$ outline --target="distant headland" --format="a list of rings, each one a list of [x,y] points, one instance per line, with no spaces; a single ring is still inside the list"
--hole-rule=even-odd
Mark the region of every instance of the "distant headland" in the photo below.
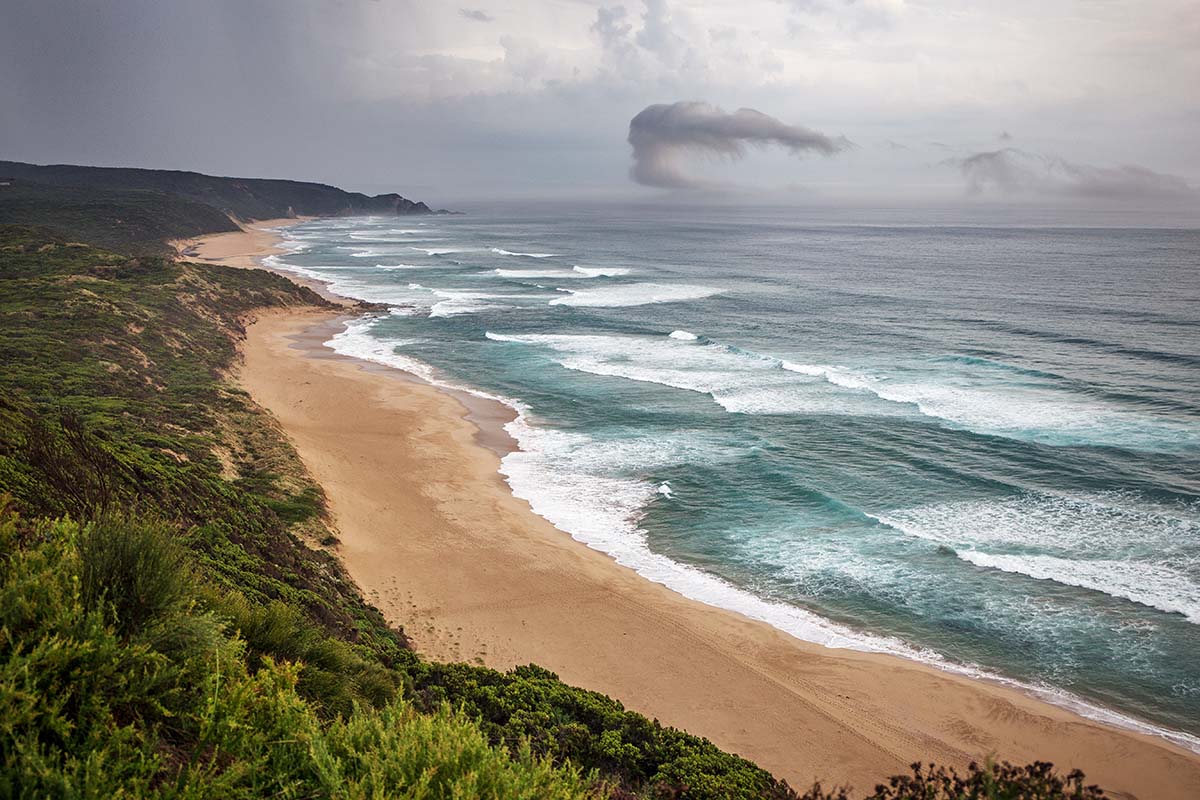
[[[371,196],[323,184],[290,180],[212,176],[188,171],[61,165],[42,165],[0,160],[0,223],[47,225],[64,234],[94,243],[130,249],[156,253],[164,248],[163,241],[238,229],[242,223],[266,219],[361,215],[422,215],[455,213],[392,193]]]

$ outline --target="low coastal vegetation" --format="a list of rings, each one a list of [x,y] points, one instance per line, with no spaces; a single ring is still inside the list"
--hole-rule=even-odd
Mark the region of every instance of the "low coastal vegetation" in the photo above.
[[[326,519],[324,499],[275,423],[230,378],[245,320],[274,308],[326,305],[318,295],[267,272],[124,255],[30,227],[0,226],[0,568],[0,797],[60,797],[791,798],[799,794],[757,766],[706,741],[626,710],[614,699],[563,684],[554,674],[531,664],[505,673],[479,666],[427,662],[362,597],[329,549],[337,538]],[[988,765],[961,774],[922,766],[875,789],[876,798],[1099,798],[1078,774],[1058,776],[1049,765]],[[848,796],[817,787],[804,797],[827,800]]]
[[[232,219],[209,205],[157,191],[50,185],[14,178],[0,186],[0,223],[47,225],[72,240],[84,241],[134,255],[168,255],[173,251],[166,241],[194,237],[205,233],[235,231],[239,229]]]

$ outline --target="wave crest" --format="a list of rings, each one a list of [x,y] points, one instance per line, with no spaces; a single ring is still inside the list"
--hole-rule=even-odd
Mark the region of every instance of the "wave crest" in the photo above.
[[[679,302],[701,299],[721,293],[722,289],[710,287],[689,285],[671,285],[648,283],[640,283],[594,289],[565,290],[570,294],[550,301],[550,305],[559,305],[575,307],[629,307],[653,304]]]

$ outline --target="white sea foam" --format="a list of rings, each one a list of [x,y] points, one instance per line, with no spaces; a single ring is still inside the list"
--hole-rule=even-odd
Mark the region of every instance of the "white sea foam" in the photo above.
[[[822,378],[837,386],[850,389],[860,389],[869,391],[874,382],[873,378],[862,373],[847,368],[834,366],[800,364],[784,360],[780,362],[783,369],[800,374]]]
[[[1184,616],[1191,623],[1200,625],[1200,584],[1195,577],[1195,554],[1187,549],[1200,538],[1200,515],[1193,506],[1164,507],[1148,504],[1125,492],[1078,497],[1028,493],[1005,498],[921,506],[871,515],[896,530],[949,547],[961,559],[975,565],[1090,590]]]
[[[588,277],[612,277],[621,276],[629,274],[631,270],[627,268],[607,267],[586,267],[578,265],[573,267],[573,271]]]
[[[430,231],[424,229],[414,228],[407,229],[387,229],[382,231],[373,229],[365,230],[353,231],[348,234],[349,238],[369,241],[373,240],[377,237],[386,237],[393,236],[409,237],[415,235],[422,235],[424,238]],[[381,239],[384,241],[393,241],[393,239]]]
[[[605,553],[624,566],[691,599],[767,623],[798,638],[829,647],[891,653],[951,672],[1007,685],[1095,720],[1160,737],[1200,753],[1200,737],[1156,726],[1083,700],[1074,694],[1050,686],[1021,683],[974,666],[951,663],[933,651],[916,648],[898,639],[852,630],[796,606],[766,600],[707,573],[651,551],[639,523],[648,504],[659,489],[638,479],[612,477],[614,466],[629,466],[631,453],[627,445],[599,442],[579,434],[531,426],[527,409],[505,428],[519,443],[521,449],[504,457],[500,467],[515,495],[530,503],[532,510],[589,547]],[[661,459],[662,443],[647,443]]]
[[[406,246],[400,247],[359,249],[354,247],[355,251],[349,255],[354,258],[376,258],[386,256],[395,256],[399,254],[406,253],[414,248]]]
[[[278,270],[325,283],[331,286],[339,281],[340,276],[336,274],[336,270],[332,272],[303,267],[286,262],[279,255],[267,255],[260,260],[261,265],[266,268]]]
[[[487,302],[491,296],[465,292],[453,292],[439,291],[435,293],[444,299],[434,304],[429,313],[429,317],[447,317],[480,312],[503,307]]]
[[[533,510],[576,539],[607,554],[644,577],[707,604],[738,611],[750,617],[769,622],[804,639],[835,647],[882,651],[900,648],[917,655],[917,651],[896,640],[856,633],[797,607],[763,600],[720,579],[651,551],[639,523],[645,508],[662,487],[634,477],[615,477],[633,467],[645,470],[678,456],[666,442],[639,440],[598,441],[586,435],[531,425],[525,412],[506,427],[520,445],[520,450],[505,456],[500,467],[516,496],[529,501]]]
[[[514,255],[518,258],[557,258],[559,253],[516,253],[502,247],[492,247],[492,252],[498,255]]]
[[[1191,624],[1200,624],[1200,586],[1186,575],[1164,567],[1124,560],[1086,559],[1071,559],[1045,555],[992,554],[973,550],[955,551],[959,558],[978,566],[1025,575],[1038,580],[1046,580],[1103,593],[1171,613],[1182,614]]]
[[[413,246],[407,249],[420,251],[430,256],[436,256],[448,254],[467,252],[471,252],[474,248],[439,247],[441,248],[428,248]]]
[[[550,305],[561,305],[577,307],[628,307],[652,304],[678,302],[700,299],[720,293],[722,289],[702,286],[686,285],[666,285],[650,283],[640,283],[594,289],[566,290],[569,294],[550,301]]]
[[[516,269],[496,268],[493,272],[501,277],[522,279],[533,278],[578,279],[625,274],[628,270],[619,269],[607,270],[600,269],[592,270],[576,267],[570,269]]]
[[[515,496],[528,501],[534,511],[580,542],[607,554],[644,577],[692,599],[765,622],[801,639],[831,647],[891,653],[964,675],[1010,685],[1089,718],[1164,738],[1200,753],[1200,738],[1152,725],[1083,700],[1068,692],[1042,685],[1023,684],[972,666],[950,663],[935,652],[916,648],[894,638],[854,631],[796,606],[762,599],[719,578],[651,551],[639,523],[646,507],[668,482],[655,486],[636,477],[620,477],[632,467],[643,471],[663,468],[671,459],[671,449],[659,441],[635,440],[601,442],[582,434],[534,425],[525,404],[448,381],[429,365],[395,350],[407,342],[379,340],[369,334],[377,319],[356,319],[326,344],[337,352],[401,369],[435,384],[505,403],[516,411],[516,418],[505,427],[518,443],[520,449],[503,457],[501,469]],[[698,454],[685,452],[674,455],[681,463],[694,461]],[[489,338],[506,340],[490,333]]]
[[[563,269],[509,269],[497,268],[492,271],[501,277],[522,279],[545,278],[568,278],[579,277],[571,271]]]
[[[285,262],[277,256],[266,256],[262,261],[264,266],[292,273],[299,276],[315,280],[327,285],[331,292],[342,297],[376,303],[394,304],[408,308],[413,304],[416,298],[402,286],[375,283],[346,273],[346,267],[331,267],[307,268]],[[406,289],[425,288],[411,283]]]
[[[529,295],[503,294],[432,288],[423,286],[412,282],[408,288],[427,291],[439,299],[430,306],[429,317],[448,317],[487,311],[494,311],[510,308],[511,304],[498,301],[529,300]]]
[[[524,257],[541,259],[546,258],[556,257],[560,254],[549,253],[515,252],[496,247],[491,247],[491,252],[502,255],[517,257]]]
[[[418,265],[402,263],[394,264],[383,264],[379,263],[374,266],[378,269],[391,270],[415,270],[436,269],[440,268],[440,265],[434,264],[430,264]]]
[[[799,364],[710,342],[700,346],[693,345],[699,338],[685,331],[672,332],[667,341],[632,336],[533,335],[497,339],[547,347],[555,353],[555,360],[567,369],[651,383],[708,394],[730,413],[791,414],[798,413],[883,416],[922,414],[983,433],[1028,438],[1059,437],[1054,440],[1069,443],[1071,433],[1081,430],[1081,426],[1097,425],[1095,416],[1072,415],[1069,404],[1060,397],[1048,397],[1046,392],[1022,394],[1019,388],[1009,393],[990,390],[946,390],[942,393],[948,408],[934,407],[911,399],[913,386],[864,371],[832,365]],[[1082,428],[1087,438],[1107,434],[1112,442],[1154,448],[1184,441],[1174,428],[1157,427],[1150,422],[1139,428],[1135,419],[1113,411],[1098,432],[1091,427]],[[549,302],[560,303],[591,293],[584,290]],[[942,391],[934,386],[923,386],[920,391],[930,397]],[[653,294],[640,294],[635,296],[645,302],[665,302],[651,299]],[[825,383],[843,391],[824,391],[817,383]],[[630,298],[603,304],[632,304]],[[597,290],[606,295],[611,289]]]
[[[868,392],[885,401],[908,406],[925,416],[981,433],[1041,441],[1053,444],[1099,444],[1122,447],[1172,450],[1196,446],[1200,441],[1200,434],[1176,423],[1079,396],[1049,385],[1024,385],[997,382],[978,376],[929,376],[921,380],[872,374],[839,366],[804,364],[783,360],[783,368],[802,374],[821,377],[833,384],[848,389]]]
[[[311,249],[312,245],[308,244],[307,242],[296,239],[282,239],[278,245],[289,254],[296,254]]]
[[[412,340],[385,340],[371,336],[369,332],[379,321],[379,317],[364,317],[348,322],[344,330],[336,334],[323,344],[339,354],[399,369],[436,384],[439,378],[433,368],[417,359],[396,352],[397,348],[410,344]]]
[[[431,237],[424,235],[426,231],[414,231],[403,234],[394,234],[390,232],[383,233],[379,232],[351,232],[348,237],[357,241],[406,244],[415,241],[427,242],[434,241],[443,241],[441,237]],[[417,233],[422,234],[420,239],[413,240],[412,236]]]
[[[535,334],[531,335],[509,335],[487,332],[488,339],[549,348],[555,361],[565,368],[597,375],[623,378],[706,394],[727,410],[734,413],[767,414],[794,413],[870,413],[875,405],[885,413],[888,407],[872,398],[859,403],[825,387],[823,382],[798,376],[782,369],[778,360],[728,348],[716,343],[701,344],[679,337],[657,337]]]

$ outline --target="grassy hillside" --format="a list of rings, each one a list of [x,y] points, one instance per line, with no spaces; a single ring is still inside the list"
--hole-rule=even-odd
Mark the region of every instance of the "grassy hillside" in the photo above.
[[[566,685],[535,665],[503,673],[475,665],[426,663],[363,598],[332,555],[323,498],[274,422],[228,378],[245,317],[265,308],[325,303],[313,293],[271,273],[126,256],[67,241],[33,228],[0,227],[0,474],[0,797],[255,797],[570,798],[580,797],[787,798],[796,794],[760,768],[707,742],[625,710],[615,699]],[[1021,797],[1055,798],[1100,796],[1053,775],[1048,767],[978,769],[963,778],[926,770],[879,788],[879,798]]]
[[[170,194],[205,205],[242,220],[257,220],[301,215],[326,216],[350,214],[427,214],[432,212],[423,202],[414,202],[395,193],[373,196],[350,192],[328,185],[298,181],[210,176],[186,171],[91,167],[70,165],[37,165],[20,162],[0,161],[0,178],[8,177],[51,186],[85,187],[115,191],[150,191]]]
[[[33,183],[19,179],[6,186],[0,185],[0,224],[42,225],[51,228],[63,237],[129,253],[166,255],[174,251],[166,244],[167,240],[195,237],[207,233],[237,230],[237,225],[225,214],[213,207],[178,196],[156,191],[117,190],[82,186],[59,186]]]

